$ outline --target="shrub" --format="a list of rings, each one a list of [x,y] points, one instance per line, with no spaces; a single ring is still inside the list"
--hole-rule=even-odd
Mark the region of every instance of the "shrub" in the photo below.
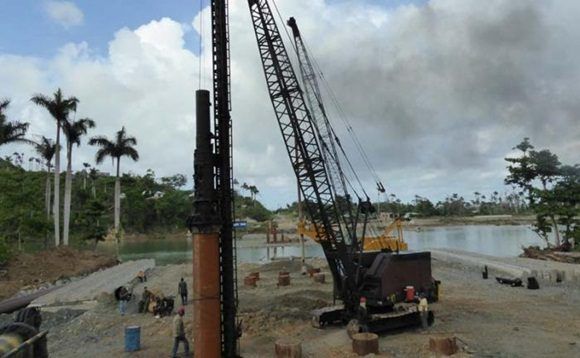
[[[9,258],[10,258],[11,252],[8,244],[4,238],[0,237],[0,266],[1,266],[5,265]]]

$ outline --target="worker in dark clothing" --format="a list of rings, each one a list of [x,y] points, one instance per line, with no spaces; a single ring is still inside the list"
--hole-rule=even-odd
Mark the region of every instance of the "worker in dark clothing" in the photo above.
[[[182,303],[182,305],[186,305],[187,303],[187,295],[188,297],[187,285],[183,278],[182,277],[178,285],[178,293],[181,297]]]
[[[123,286],[119,286],[115,291],[115,297],[118,301],[119,305],[119,311],[121,315],[124,315],[126,311],[126,305],[128,301],[130,301],[131,297],[131,293],[127,290],[127,288]]]

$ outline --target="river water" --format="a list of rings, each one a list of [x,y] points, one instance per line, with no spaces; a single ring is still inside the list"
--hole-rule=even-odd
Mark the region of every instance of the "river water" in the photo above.
[[[531,230],[530,226],[513,226],[469,225],[467,226],[457,226],[426,228],[419,231],[405,230],[404,237],[411,250],[419,251],[434,248],[443,248],[456,249],[497,256],[516,256],[520,254],[522,246],[537,245],[542,246],[543,242]],[[120,255],[123,260],[131,260],[145,258],[155,258],[159,265],[187,262],[191,260],[191,241],[184,238],[183,240],[154,240],[123,243],[120,248]],[[302,254],[299,246],[281,246],[279,247],[237,247],[238,262],[263,262],[273,257],[298,257]],[[322,257],[323,253],[321,247],[315,243],[305,247],[307,257]],[[113,248],[104,246],[104,250],[112,250]]]

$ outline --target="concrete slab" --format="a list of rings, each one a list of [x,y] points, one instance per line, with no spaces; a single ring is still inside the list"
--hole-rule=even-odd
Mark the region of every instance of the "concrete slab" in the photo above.
[[[457,262],[465,265],[477,267],[482,269],[487,265],[489,270],[494,274],[505,275],[514,278],[519,278],[523,280],[530,276],[536,277],[540,280],[548,282],[575,282],[580,276],[580,265],[574,264],[515,257],[498,257],[456,250],[436,249],[438,250],[431,250],[432,256],[436,259],[449,262]]]
[[[478,255],[472,255],[469,253],[458,253],[441,250],[431,250],[432,257],[438,260],[450,262],[458,262],[465,265],[479,267],[482,271],[485,265],[492,275],[502,275],[515,278],[520,278],[522,279],[532,275],[532,271],[524,267],[508,264],[494,260],[494,258],[490,256]]]
[[[96,299],[102,292],[106,293],[113,294],[115,289],[120,286],[125,285],[129,282],[134,279],[139,271],[146,271],[155,267],[155,260],[151,259],[144,259],[146,260],[131,261],[103,270],[93,273],[86,277],[68,284],[33,301],[32,305],[48,306],[78,303]]]

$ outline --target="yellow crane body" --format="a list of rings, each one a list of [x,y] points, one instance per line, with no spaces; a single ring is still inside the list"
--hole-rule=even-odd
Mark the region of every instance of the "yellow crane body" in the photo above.
[[[364,237],[363,244],[363,251],[386,251],[395,252],[408,250],[408,246],[403,237],[403,220],[397,217],[393,222],[386,226],[386,227],[381,235],[372,237]],[[299,235],[303,235],[310,238],[318,243],[323,235],[317,231],[313,225],[302,220],[297,224],[297,230]]]

